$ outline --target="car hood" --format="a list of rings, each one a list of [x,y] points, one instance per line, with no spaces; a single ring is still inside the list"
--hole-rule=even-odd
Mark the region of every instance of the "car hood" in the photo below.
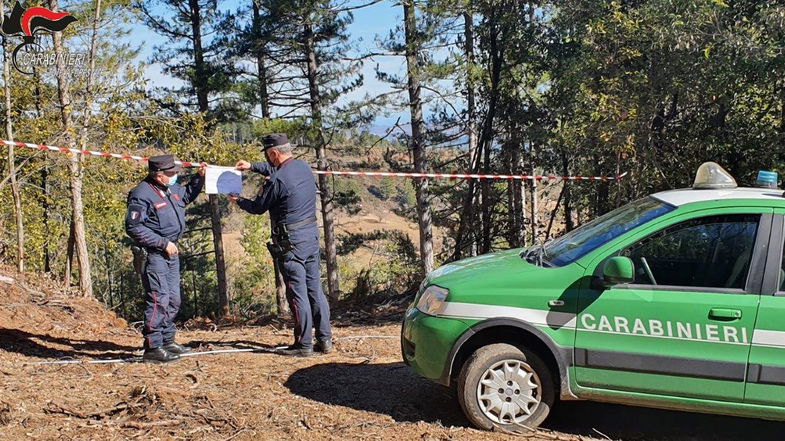
[[[519,248],[485,255],[459,261],[446,265],[432,272],[425,281],[423,285],[434,284],[450,290],[450,302],[504,305],[514,305],[520,307],[541,309],[547,300],[558,298],[568,302],[567,308],[572,307],[578,289],[583,283],[584,269],[578,265],[569,265],[561,267],[541,267],[528,262],[519,256],[523,249]]]
[[[433,284],[444,286],[476,280],[491,281],[501,277],[506,278],[543,269],[541,267],[531,264],[520,256],[524,248],[518,248],[465,259],[444,265],[428,274],[427,284]]]

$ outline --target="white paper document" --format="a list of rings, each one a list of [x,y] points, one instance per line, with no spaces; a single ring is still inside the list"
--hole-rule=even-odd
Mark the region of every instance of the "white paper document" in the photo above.
[[[240,194],[242,189],[242,181],[241,172],[232,167],[221,167],[211,166],[206,169],[205,193],[210,194]]]

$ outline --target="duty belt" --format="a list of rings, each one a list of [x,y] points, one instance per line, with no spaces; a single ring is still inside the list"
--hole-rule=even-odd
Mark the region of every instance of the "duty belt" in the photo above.
[[[291,240],[290,235],[290,231],[305,227],[316,223],[317,220],[315,216],[310,217],[310,218],[300,221],[288,224],[275,224],[272,231],[271,242],[268,242],[267,246],[274,258],[279,258],[283,256],[288,252],[294,250],[294,245]]]
[[[314,216],[297,222],[285,224],[285,231],[291,231],[308,226],[317,222],[317,218]],[[279,228],[276,224],[275,230]]]

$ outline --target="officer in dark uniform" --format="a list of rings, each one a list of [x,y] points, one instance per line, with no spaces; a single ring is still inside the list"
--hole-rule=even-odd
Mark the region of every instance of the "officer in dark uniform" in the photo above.
[[[238,161],[236,168],[242,171],[250,170],[269,177],[255,199],[248,199],[232,195],[228,196],[242,209],[253,214],[263,214],[269,210],[273,226],[272,243],[268,245],[274,258],[278,259],[286,287],[287,299],[295,319],[294,344],[276,352],[286,355],[311,356],[315,350],[326,353],[332,350],[331,330],[329,320],[329,305],[322,289],[320,273],[319,233],[316,216],[316,185],[311,168],[307,163],[292,157],[292,147],[285,134],[271,134],[263,138],[264,152],[267,162],[250,163],[246,161]],[[314,345],[312,333],[314,327],[317,343]]]
[[[132,189],[128,196],[128,209],[125,221],[126,233],[135,241],[134,250],[137,271],[141,273],[142,282],[146,293],[146,305],[144,317],[144,361],[155,362],[168,362],[180,358],[180,354],[187,353],[189,349],[175,342],[175,318],[180,308],[180,266],[177,243],[185,231],[185,206],[195,200],[203,187],[206,164],[202,162],[197,176],[184,186],[177,184],[178,173],[183,167],[175,161],[174,155],[151,156],[148,161],[148,175],[145,180]]]

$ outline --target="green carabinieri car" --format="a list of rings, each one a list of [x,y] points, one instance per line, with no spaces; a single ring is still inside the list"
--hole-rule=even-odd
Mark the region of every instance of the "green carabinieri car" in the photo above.
[[[486,429],[524,430],[542,424],[556,400],[581,399],[759,418],[785,420],[785,264],[783,243],[785,236],[785,197],[769,180],[766,188],[738,188],[732,177],[714,162],[701,165],[692,188],[660,192],[623,206],[545,244],[480,256],[445,265],[427,275],[403,322],[401,340],[404,361],[421,376],[456,388],[460,404],[471,424]]]

